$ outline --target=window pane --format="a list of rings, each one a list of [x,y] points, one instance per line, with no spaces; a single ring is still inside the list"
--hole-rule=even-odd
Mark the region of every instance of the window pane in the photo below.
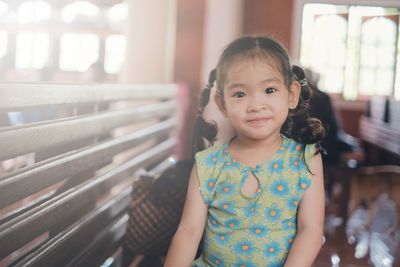
[[[374,87],[373,89],[374,89],[372,93],[375,95],[391,95],[393,87],[393,70],[394,69],[391,68],[387,69],[381,69],[377,74],[377,79],[379,86]]]
[[[4,56],[5,54],[6,56],[7,51],[7,47],[8,37],[7,32],[3,31],[0,31],[0,58]]]
[[[49,34],[44,32],[22,32],[17,34],[16,53],[16,68],[26,68],[41,69],[47,64],[49,56],[48,52],[49,50]]]
[[[111,35],[106,39],[105,70],[107,73],[111,73],[114,74],[119,72],[124,61],[125,56],[126,42],[126,38],[122,35]]]
[[[8,6],[5,2],[1,1],[0,2],[0,16],[4,15],[4,13],[5,15],[8,9]]]
[[[74,1],[76,2],[70,4],[63,8],[62,13],[62,18],[63,22],[67,23],[71,23],[72,22],[76,19],[82,17],[92,17],[96,16],[100,13],[100,9],[95,5],[87,1]]]
[[[78,71],[83,72],[88,70],[90,66],[98,60],[99,56],[99,38],[97,35],[93,34],[66,33],[61,36],[60,43],[60,48],[61,52],[60,57],[60,69],[68,71]]]
[[[341,92],[343,87],[344,77],[344,73],[342,68],[331,67],[326,69],[326,72],[324,78],[321,82],[324,85],[329,85],[329,92]],[[326,87],[321,87],[324,88]]]
[[[375,82],[373,69],[367,68],[362,68],[364,69],[360,70],[359,78],[360,82],[359,83],[359,93],[364,95],[368,95],[371,94],[373,85]]]
[[[396,60],[395,54],[398,49],[397,59],[400,59],[400,38],[398,43],[399,47],[396,49],[396,38],[398,29],[399,13],[398,8],[321,4],[305,4],[303,12],[300,61],[303,66],[311,68],[315,71],[320,73],[321,79],[319,85],[323,91],[342,93],[345,99],[355,99],[361,94],[389,94],[393,91],[394,71],[398,71],[397,82],[400,91],[400,67],[395,68]],[[400,96],[400,92],[395,93]]]
[[[396,80],[395,84],[394,95],[396,100],[400,100],[400,29],[399,27],[398,37],[397,50],[396,54],[397,52],[396,61],[397,59],[396,72]]]
[[[50,4],[40,0],[36,1],[31,1],[23,2],[18,8],[18,22],[23,24],[30,23],[35,23],[43,21],[49,19],[51,15],[51,8]]]
[[[361,32],[360,70],[359,82],[360,88],[359,93],[367,95],[390,95],[393,87],[395,60],[395,51],[397,24],[392,20],[386,17],[364,17]],[[368,74],[372,77],[367,77]]]
[[[310,67],[321,72],[321,78],[319,86],[324,90],[330,92],[341,92],[343,85],[343,75],[345,63],[346,49],[347,23],[347,19],[339,15],[322,15],[316,17],[314,23],[314,31],[315,35],[312,40],[312,50]],[[336,31],[330,31],[333,27]]]
[[[126,19],[128,15],[128,6],[126,2],[118,4],[117,4],[110,8],[107,13],[107,16],[111,21],[118,22],[122,21]]]

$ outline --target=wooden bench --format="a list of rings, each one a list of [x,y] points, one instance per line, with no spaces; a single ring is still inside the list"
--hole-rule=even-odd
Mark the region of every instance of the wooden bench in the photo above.
[[[19,169],[0,174],[0,266],[117,266],[120,241],[124,235],[128,219],[127,210],[132,190],[132,183],[137,177],[137,171],[143,169],[161,171],[168,165],[168,160],[177,143],[174,132],[176,125],[177,87],[172,85],[34,85],[2,84],[0,88],[0,113],[18,115],[26,123],[0,127],[0,162],[23,155],[33,155],[34,163]]]

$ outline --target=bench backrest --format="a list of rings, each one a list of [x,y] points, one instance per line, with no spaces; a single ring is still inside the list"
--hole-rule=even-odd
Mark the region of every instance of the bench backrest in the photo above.
[[[177,89],[175,85],[44,85],[2,84],[0,88],[0,113],[3,117],[11,117],[10,125],[0,125],[0,159],[4,163],[25,160],[25,167],[5,172],[4,167],[0,177],[0,266],[99,266],[117,250],[120,239],[124,234],[128,217],[126,211],[129,203],[136,172],[141,169],[150,169],[165,165],[176,144],[174,133],[176,122],[176,104]]]

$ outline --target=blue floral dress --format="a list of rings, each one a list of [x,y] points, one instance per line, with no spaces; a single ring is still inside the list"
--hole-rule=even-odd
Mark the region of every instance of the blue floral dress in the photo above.
[[[301,151],[302,145],[284,136],[282,145],[275,155],[267,162],[253,167],[247,166],[235,160],[228,152],[228,144],[222,144],[197,153],[196,160],[201,193],[204,201],[208,206],[208,215],[205,230],[202,255],[193,262],[192,266],[229,266],[236,267],[283,266],[289,250],[296,234],[296,219],[298,207],[304,193],[311,183],[311,175],[306,165],[310,166],[310,161],[315,150],[313,145],[307,145],[304,155]],[[259,188],[255,194],[251,196],[243,194],[242,187],[251,172],[258,179]]]

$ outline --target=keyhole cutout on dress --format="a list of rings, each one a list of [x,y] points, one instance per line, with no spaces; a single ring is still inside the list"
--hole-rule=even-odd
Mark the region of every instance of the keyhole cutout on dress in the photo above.
[[[251,172],[249,172],[249,174],[243,185],[242,189],[241,187],[242,194],[248,197],[250,197],[254,196],[255,193],[257,193],[260,187],[260,184],[258,178]]]

